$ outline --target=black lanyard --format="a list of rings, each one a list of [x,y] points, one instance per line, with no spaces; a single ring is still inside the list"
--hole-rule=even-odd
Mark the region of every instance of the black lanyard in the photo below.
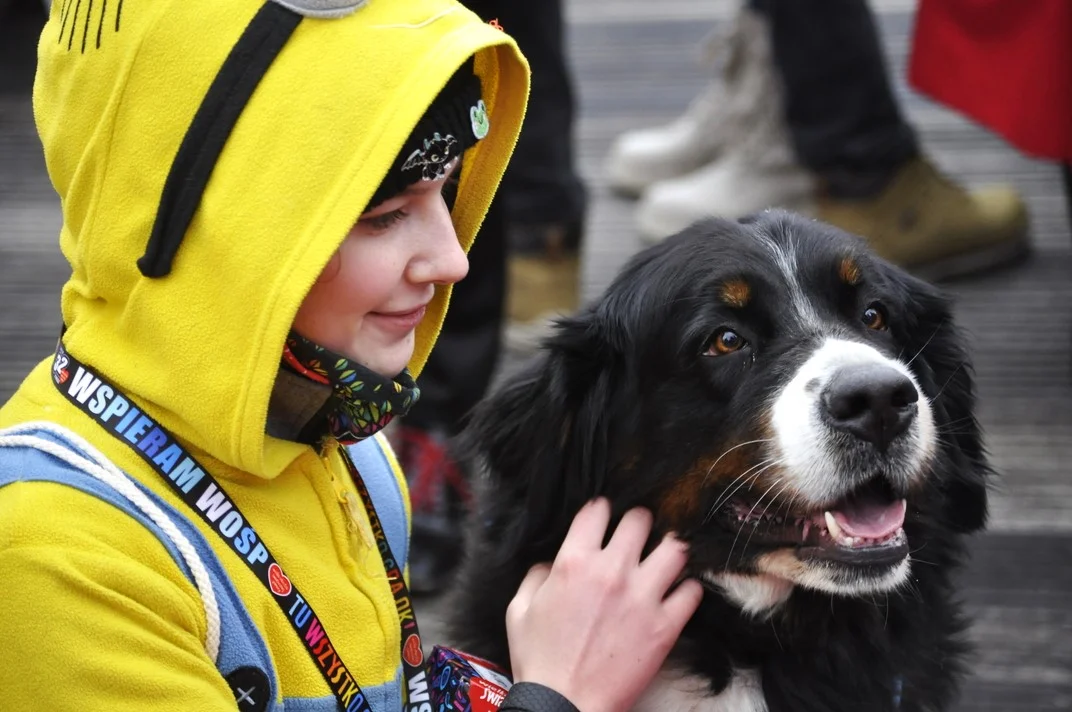
[[[308,600],[298,590],[244,516],[218,483],[164,427],[142,412],[113,385],[74,358],[58,343],[52,367],[52,380],[68,400],[112,435],[131,448],[168,483],[180,498],[220,535],[271,593],[334,694],[341,709],[347,712],[372,712],[368,701],[324,629]],[[420,635],[408,590],[366,486],[348,454],[342,448],[341,453],[364,504],[395,600],[400,623],[404,683],[402,688],[403,706],[407,712],[423,712],[422,707],[430,708]]]

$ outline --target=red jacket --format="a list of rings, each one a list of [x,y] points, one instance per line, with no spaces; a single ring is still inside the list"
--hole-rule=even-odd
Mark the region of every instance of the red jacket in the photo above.
[[[909,82],[918,90],[972,118],[1001,135],[1027,154],[1072,163],[1072,0],[920,0],[909,68]]]

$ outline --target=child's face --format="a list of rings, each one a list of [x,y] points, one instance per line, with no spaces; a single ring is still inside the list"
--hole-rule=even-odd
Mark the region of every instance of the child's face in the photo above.
[[[293,327],[303,336],[325,347],[355,360],[383,376],[394,377],[408,364],[413,352],[416,327],[424,315],[424,307],[433,297],[435,285],[454,283],[467,275],[468,260],[459,243],[441,190],[457,167],[457,160],[443,179],[414,183],[405,192],[378,205],[360,217],[299,308]]]

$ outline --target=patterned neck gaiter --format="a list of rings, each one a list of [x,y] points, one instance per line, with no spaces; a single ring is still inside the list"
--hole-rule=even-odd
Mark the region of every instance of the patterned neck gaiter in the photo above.
[[[379,375],[366,367],[320,346],[291,330],[285,342],[282,359],[283,370],[330,388],[330,395],[294,437],[299,443],[316,444],[326,435],[346,446],[369,437],[385,427],[393,418],[404,416],[418,399],[421,392],[406,368],[393,379]]]

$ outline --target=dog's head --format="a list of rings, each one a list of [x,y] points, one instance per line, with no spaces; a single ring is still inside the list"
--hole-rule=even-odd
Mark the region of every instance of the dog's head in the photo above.
[[[637,504],[654,509],[659,531],[674,530],[689,543],[691,572],[758,611],[796,586],[844,596],[890,590],[906,582],[919,539],[979,529],[986,519],[986,464],[973,411],[971,372],[946,299],[933,288],[875,257],[860,240],[829,226],[783,213],[767,213],[739,222],[705,221],[634,258],[595,305],[562,322],[537,361],[485,401],[476,413],[468,435],[487,464],[494,493],[485,501],[483,538],[505,559],[550,559],[574,513],[589,497],[607,495],[620,513]]]

